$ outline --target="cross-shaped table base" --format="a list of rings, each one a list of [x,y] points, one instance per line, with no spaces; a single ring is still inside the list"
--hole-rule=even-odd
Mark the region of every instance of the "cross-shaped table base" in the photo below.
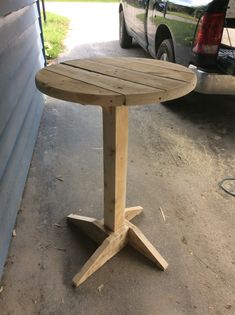
[[[156,264],[161,270],[165,270],[167,268],[168,264],[155,248],[138,228],[130,222],[135,216],[140,214],[144,209],[141,207],[125,208],[125,221],[124,226],[118,229],[115,233],[104,227],[104,221],[93,218],[71,214],[67,217],[69,222],[73,223],[75,225],[92,239],[100,245],[78,273],[73,277],[73,284],[77,287],[122,249],[125,245],[129,244]]]

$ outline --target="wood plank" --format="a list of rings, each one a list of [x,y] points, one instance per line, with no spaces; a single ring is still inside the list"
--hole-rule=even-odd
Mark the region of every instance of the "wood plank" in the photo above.
[[[92,85],[73,79],[48,70],[49,66],[41,71],[36,75],[36,84],[39,90],[44,93],[53,97],[64,100],[82,104],[100,105],[107,106],[118,106],[124,104],[125,98],[123,95]]]
[[[105,229],[103,224],[98,220],[94,218],[87,217],[74,214],[71,214],[67,216],[67,220],[76,226],[98,244],[101,244],[109,234],[108,233]]]
[[[103,242],[85,264],[82,268],[80,272],[73,278],[73,284],[77,287],[81,284],[90,276],[101,267],[110,259],[122,249],[126,244],[128,239],[127,236],[128,228],[124,226],[123,230],[118,233],[113,233],[108,237]]]
[[[159,89],[148,87],[141,84],[138,84],[119,79],[110,77],[96,73],[60,64],[61,65],[53,65],[47,68],[48,71],[66,76],[72,79],[78,80],[99,87],[109,90],[113,92],[119,93],[126,96],[126,102],[131,100],[136,104],[142,100],[146,102],[150,97],[155,99],[159,94],[163,95],[164,91]]]
[[[169,63],[157,60],[151,59],[127,58],[127,60],[124,58],[97,58],[97,62],[105,64],[111,65],[130,70],[137,71],[143,73],[150,74],[157,77],[169,78],[182,81],[183,82],[187,82],[192,79],[193,75],[191,71],[180,65],[176,64]]]
[[[190,70],[184,66],[181,65],[176,63],[165,61],[160,60],[156,59],[148,58],[133,58],[134,61],[139,61],[137,62],[142,64],[149,65],[153,65],[154,63],[154,67],[157,66],[157,68],[170,69],[174,72],[179,72],[189,74],[190,72]],[[124,59],[124,57],[119,58],[122,59]]]
[[[136,216],[142,213],[143,212],[143,208],[139,206],[135,206],[137,207],[130,207],[125,209],[125,219],[129,221],[130,221]]]
[[[127,57],[127,58],[132,60],[132,62],[137,62],[141,64],[157,66],[157,68],[170,69],[174,72],[179,72],[190,73],[190,70],[184,66],[183,66],[179,64],[166,61],[158,60],[159,59],[147,58],[129,57]],[[119,57],[120,60],[125,60],[126,58],[124,57]]]
[[[55,65],[48,67],[39,73],[36,80],[38,88],[44,93],[53,97],[69,101],[85,104],[102,105],[100,106],[136,105],[155,104],[160,102],[177,98],[190,92],[196,87],[196,76],[192,73],[190,80],[181,85],[174,87],[168,84],[168,90],[166,91],[134,83],[119,79],[113,78],[95,73],[62,65]],[[114,100],[111,95],[107,100],[107,95],[102,96],[102,89],[113,91],[115,98]],[[99,94],[94,95],[93,91],[94,87],[100,88],[101,89]],[[51,75],[48,81],[48,72],[58,75]],[[119,97],[123,96],[122,101],[121,102]],[[162,78],[156,77],[156,81]],[[118,97],[117,93],[121,93]],[[75,80],[72,83],[71,79]]]
[[[174,79],[161,77],[161,80],[156,80],[156,76],[151,74],[145,73],[140,74],[136,71],[121,68],[118,66],[107,65],[102,63],[100,63],[94,60],[71,60],[62,64],[70,65],[80,69],[87,70],[97,73],[106,75],[112,77],[122,79],[129,82],[141,84],[142,86],[146,86],[155,88],[166,91],[169,90],[169,84],[173,88],[180,88],[186,83]]]
[[[190,73],[190,70],[184,66],[174,63],[160,60],[151,58],[146,58],[126,57],[93,57],[95,58],[79,59],[78,60],[88,60],[102,63],[103,64],[110,64],[108,63],[114,61],[114,63],[110,63],[111,64],[118,66],[119,62],[123,63],[123,61],[128,63],[127,64],[134,62],[132,63],[135,63],[149,65],[153,65],[159,67],[157,68],[170,69],[175,72],[179,72]],[[69,60],[64,62],[65,63],[72,61],[72,62],[77,60]]]
[[[122,227],[124,223],[124,217],[126,197],[126,185],[127,163],[128,139],[128,108],[124,106],[118,106],[120,107],[103,108],[103,144],[104,176],[104,225],[112,231],[116,231]]]
[[[165,260],[155,248],[144,235],[137,227],[128,221],[126,221],[126,223],[129,227],[129,233],[128,231],[129,237],[129,241],[130,245],[156,264],[161,270],[166,270],[168,266],[168,264]]]
[[[86,70],[81,69],[65,65],[66,64],[60,64],[56,65],[48,66],[47,70],[59,74],[81,81],[85,82],[89,84],[104,88],[111,91],[122,94],[126,95],[127,94],[134,94],[149,93],[159,91],[163,91],[160,89],[156,89],[143,85],[143,82],[139,84],[130,82],[128,80],[111,77],[105,74],[100,74],[92,71]]]

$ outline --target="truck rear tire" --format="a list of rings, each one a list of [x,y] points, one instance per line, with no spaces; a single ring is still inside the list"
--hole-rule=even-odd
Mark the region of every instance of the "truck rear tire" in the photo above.
[[[157,51],[156,57],[160,60],[172,62],[175,62],[174,58],[174,54],[173,43],[171,39],[165,39],[160,45]]]
[[[119,14],[119,41],[121,48],[130,48],[132,45],[132,38],[128,33],[126,27],[124,15],[123,11],[122,10]]]

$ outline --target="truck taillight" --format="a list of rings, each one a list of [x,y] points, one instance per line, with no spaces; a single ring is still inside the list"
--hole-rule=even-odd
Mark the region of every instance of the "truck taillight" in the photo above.
[[[225,14],[223,13],[205,13],[200,19],[194,42],[193,47],[193,52],[200,54],[215,55],[218,53],[219,45],[220,45],[223,32],[224,22],[225,18]]]

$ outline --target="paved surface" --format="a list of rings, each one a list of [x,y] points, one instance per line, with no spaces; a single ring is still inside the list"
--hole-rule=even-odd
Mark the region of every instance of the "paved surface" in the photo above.
[[[234,251],[235,231],[235,199],[219,189],[218,182],[226,176],[234,176],[235,154],[235,116],[234,97],[207,97],[191,95],[170,105],[155,105],[131,108],[127,206],[143,205],[145,212],[134,221],[159,250],[170,264],[168,271],[162,272],[157,269],[146,259],[130,248],[123,250],[76,290],[71,287],[71,279],[95,249],[95,245],[76,230],[66,224],[65,218],[67,214],[74,212],[96,217],[102,217],[102,155],[101,110],[91,106],[83,107],[49,98],[43,115],[37,143],[16,227],[16,235],[13,239],[2,283],[3,290],[0,294],[0,315],[76,315],[80,314],[91,315],[127,314],[140,315],[214,315],[235,314],[235,255]],[[115,55],[146,56],[139,47],[126,51],[121,50],[115,38],[103,42],[101,37],[97,41],[79,44],[66,54],[63,58],[97,55]],[[100,20],[100,13],[98,4],[95,11]],[[114,22],[106,28],[116,27]],[[82,28],[86,33],[86,24]],[[103,18],[109,17],[108,13]]]
[[[120,48],[118,41],[118,9],[119,3],[49,3],[46,3],[47,10],[58,14],[66,16],[71,19],[68,36],[65,41],[66,49],[65,53],[60,56],[60,60],[78,58],[106,56],[116,56],[120,55],[127,56],[147,56],[143,50],[136,45],[134,45],[134,49],[127,51]]]

